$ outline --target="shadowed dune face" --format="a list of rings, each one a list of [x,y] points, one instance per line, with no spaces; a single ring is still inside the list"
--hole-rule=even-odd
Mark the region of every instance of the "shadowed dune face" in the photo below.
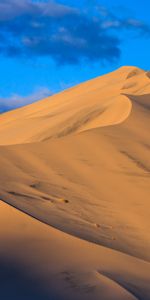
[[[8,257],[6,261],[5,259],[0,260],[0,295],[1,299],[5,299],[10,300],[8,299],[23,300],[31,300],[35,299],[40,300],[44,300],[42,299],[48,300],[50,299],[48,293],[47,295],[44,289],[45,288],[40,287],[40,285],[34,278],[30,277],[29,272],[25,271],[23,267],[18,265],[18,262],[14,262],[14,261],[10,262]],[[52,295],[51,294],[51,299],[54,300],[59,300],[59,299]]]
[[[149,109],[150,111],[150,94],[143,94],[145,95],[140,96],[142,95],[135,95],[137,96],[131,95],[127,95],[130,100],[139,105],[143,107],[141,108],[144,108],[147,112],[147,114]]]
[[[2,115],[1,117],[0,138],[0,144],[3,145],[26,143],[42,141],[52,138],[61,137],[78,132],[80,132],[99,127],[107,126],[121,123],[130,115],[132,104],[126,96],[122,95],[122,90],[124,94],[134,94],[138,95],[150,92],[149,83],[149,79],[144,71],[131,67],[125,67],[118,70],[117,71],[82,84],[56,95],[52,96],[47,99]]]
[[[150,77],[150,72],[149,70],[146,74],[149,79]]]
[[[150,127],[149,117],[150,97],[150,79],[146,72],[134,67],[123,67],[117,71],[85,83],[59,94],[20,109],[1,115],[0,120],[0,164],[1,168],[0,179],[0,199],[37,219],[62,231],[100,245],[106,247],[104,253],[98,253],[103,257],[108,248],[120,251],[129,255],[131,261],[135,260],[133,278],[136,278],[137,269],[135,265],[141,258],[147,266],[150,259],[149,219],[150,203],[150,162],[149,157],[150,141],[149,137]],[[133,282],[131,286],[127,281],[128,271],[124,278],[124,264],[120,274],[119,269],[113,273],[114,265],[111,270],[103,269],[102,264],[98,270],[97,261],[94,273],[87,281],[83,275],[74,275],[74,268],[70,271],[64,268],[60,270],[65,282],[75,289],[77,282],[83,282],[81,290],[97,293],[93,287],[100,281],[109,286],[117,284],[117,291],[113,299],[118,295],[118,285],[121,286],[121,295],[119,300],[128,299],[135,299],[148,300],[147,295],[143,291],[147,285],[149,276],[141,277],[142,283],[137,293],[137,283]],[[122,294],[123,287],[131,294],[127,295]],[[105,299],[109,299],[105,288]],[[92,293],[89,299],[95,299]],[[19,272],[14,270],[12,265],[12,272]],[[30,293],[37,293],[36,289]]]
[[[108,300],[148,300],[150,288],[148,282],[150,269],[149,264],[143,261],[123,254],[82,240],[66,234],[42,223],[1,202],[0,203],[0,235],[1,239],[0,256],[0,265],[1,269],[0,276],[0,288],[1,298],[8,300],[13,299],[18,300],[23,299],[35,299],[58,300],[62,299],[73,300],[77,299],[95,300],[99,299]]]

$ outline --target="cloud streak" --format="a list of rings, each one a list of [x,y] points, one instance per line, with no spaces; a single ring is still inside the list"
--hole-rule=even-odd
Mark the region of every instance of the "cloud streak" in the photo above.
[[[38,100],[44,99],[45,98],[51,95],[52,95],[52,91],[46,87],[40,87],[34,91],[30,95],[24,96],[23,96],[16,94],[12,94],[10,97],[6,98],[0,97],[0,113],[6,112],[6,111],[20,107],[30,104]]]
[[[11,57],[27,57],[32,59],[34,57],[48,57],[55,61],[58,64],[76,64],[84,60],[95,62],[99,61],[106,62],[116,61],[121,56],[119,31],[124,29],[128,32],[134,32],[150,34],[149,27],[138,20],[132,19],[119,19],[104,8],[95,7],[92,14],[86,13],[77,8],[64,5],[54,1],[8,0],[0,0],[0,54]]]

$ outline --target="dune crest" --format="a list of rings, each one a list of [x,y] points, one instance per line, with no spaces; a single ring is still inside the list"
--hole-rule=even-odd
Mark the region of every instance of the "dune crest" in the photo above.
[[[79,247],[80,254],[77,260],[77,269],[82,261],[83,248],[86,252],[85,261],[82,265],[84,272],[77,272],[70,258],[68,265],[73,271],[60,270],[62,275],[70,285],[72,290],[76,284],[79,289],[78,298],[75,291],[72,297],[81,299],[97,299],[103,290],[103,299],[135,299],[148,300],[149,288],[148,280],[149,276],[150,248],[149,232],[150,224],[149,214],[150,208],[150,161],[149,157],[150,143],[149,135],[150,129],[149,115],[150,111],[150,82],[149,73],[134,67],[122,67],[116,71],[84,83],[58,94],[33,104],[1,115],[0,120],[0,199],[21,211],[37,219],[37,222],[30,219],[33,226],[31,232],[34,237],[34,228],[40,229],[40,235],[35,234],[39,244],[45,230],[49,231],[45,237],[48,241],[48,245],[43,248],[44,254],[41,254],[40,267],[47,279],[48,274],[45,266],[42,270],[44,256],[51,266],[46,250],[53,240],[55,245],[53,253],[57,252],[57,243],[63,247],[63,253],[69,249],[73,252],[72,243],[76,254]],[[17,226],[23,226],[22,213],[13,209],[13,212],[17,219]],[[95,261],[90,266],[89,273],[86,268],[86,263],[90,258]],[[38,221],[45,223],[60,230],[60,232],[46,226]],[[30,224],[27,215],[24,220],[25,224]],[[96,256],[96,260],[91,255],[92,248]],[[107,267],[106,253],[111,268]],[[28,253],[26,259],[32,267]],[[16,231],[16,241],[21,232]],[[8,213],[8,206],[1,207]],[[64,237],[67,245],[61,245]],[[37,249],[35,240],[32,248]],[[82,295],[82,290],[88,291],[88,298],[86,292]],[[103,258],[99,264],[99,257]],[[29,246],[28,251],[33,253]],[[76,237],[83,239],[77,241]],[[114,262],[109,258],[114,257]],[[133,267],[128,269],[128,264]],[[107,293],[109,288],[112,293]],[[102,289],[98,286],[100,282]]]
[[[122,67],[116,71],[84,83],[63,92],[50,97],[46,99],[19,109],[1,115],[0,120],[0,144],[3,145],[27,143],[42,141],[53,138],[56,138],[83,131],[95,128],[118,124],[128,118],[131,112],[132,104],[126,95],[139,95],[145,93],[150,93],[149,83],[149,79],[144,71],[134,67]]]

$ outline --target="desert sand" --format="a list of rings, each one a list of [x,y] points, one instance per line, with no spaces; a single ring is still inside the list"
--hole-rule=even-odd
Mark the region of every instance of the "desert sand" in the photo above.
[[[150,207],[150,161],[149,157],[150,141],[150,124],[149,120],[150,100],[150,82],[149,73],[134,67],[122,67],[114,72],[97,78],[33,104],[1,115],[0,120],[0,200],[0,251],[0,261],[3,277],[1,274],[0,288],[4,299],[70,299],[112,300],[135,299],[146,300],[150,299],[150,221],[149,217]],[[22,289],[17,288],[22,285]]]

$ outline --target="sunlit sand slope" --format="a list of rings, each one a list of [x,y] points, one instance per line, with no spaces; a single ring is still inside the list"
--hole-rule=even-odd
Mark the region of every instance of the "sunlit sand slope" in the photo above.
[[[141,95],[150,93],[149,78],[146,72],[132,67],[123,67],[109,74],[92,80],[60,93],[38,102],[23,108],[3,114],[0,119],[0,144],[11,144],[41,141],[54,137],[61,137],[72,133],[79,132],[92,128],[106,126],[120,123],[126,119],[130,113],[132,104],[123,94],[132,94]]]
[[[56,230],[37,221],[5,204],[0,201],[0,240],[1,244],[0,251],[0,268],[1,272],[0,281],[0,289],[1,299],[13,299],[18,300],[26,299],[31,300],[35,299],[42,300],[73,300],[77,299],[96,300],[100,299],[107,300],[148,300],[150,292],[149,279],[150,268],[149,264],[143,261],[123,254],[76,238]]]
[[[29,118],[29,112],[37,115],[41,130],[46,129],[41,126],[41,115],[46,119],[45,123],[49,128],[49,136],[54,123],[47,119],[48,106],[52,109],[64,107],[64,111],[70,112],[69,108],[73,106],[72,113],[77,109],[83,112],[83,105],[86,112],[87,104],[97,108],[96,103],[103,107],[106,102],[107,109],[99,116],[91,118],[83,125],[73,127],[70,135],[68,130],[63,138],[48,139],[48,132],[43,130],[44,140],[47,136],[46,141],[20,145],[1,146],[0,153],[1,174],[0,179],[0,197],[4,200],[47,223],[63,230],[94,242],[108,246],[145,259],[150,259],[149,242],[149,210],[150,206],[149,177],[150,166],[149,153],[149,133],[150,129],[149,114],[149,94],[150,80],[144,71],[128,67],[124,67],[115,72],[81,85],[56,96],[50,100],[48,99],[1,116],[1,135],[0,143],[7,139],[6,143],[11,143],[15,134],[17,141],[28,140],[27,135],[39,136],[38,128],[32,127],[34,118]],[[54,134],[59,136],[62,129],[57,123],[60,118],[54,118],[58,132]],[[19,118],[25,123],[24,127],[19,126],[17,122]],[[30,129],[25,127],[27,121],[30,125]],[[19,132],[14,129],[14,122],[18,128]],[[22,130],[26,130],[26,134],[20,134]],[[66,118],[66,126],[68,126],[68,119]],[[62,113],[64,120],[66,115]],[[80,94],[80,101],[77,100]],[[8,136],[7,130],[11,133]],[[114,95],[118,94],[116,99]]]
[[[52,236],[56,235],[55,243],[65,252],[67,247],[73,251],[72,244],[73,242],[75,254],[72,259],[77,264],[77,270],[83,260],[96,261],[94,265],[90,264],[93,273],[80,272],[74,276],[74,268],[69,263],[69,268],[73,269],[70,274],[64,273],[72,287],[78,282],[82,285],[98,285],[99,281],[104,283],[91,294],[87,293],[89,298],[80,296],[83,299],[98,299],[103,285],[104,289],[104,299],[133,299],[148,300],[148,267],[150,259],[150,239],[149,235],[150,221],[149,215],[150,209],[150,120],[150,82],[149,73],[133,67],[124,67],[114,72],[85,83],[39,102],[0,116],[0,199],[41,221],[73,236],[72,237],[35,221],[12,209],[11,213],[17,217],[22,225],[22,218],[31,223],[31,233],[35,233],[33,228],[37,226],[41,232],[38,237],[42,239],[44,230],[49,231],[48,238],[50,244]],[[54,255],[50,258],[43,253],[40,268],[42,268],[42,259],[47,258],[50,265]],[[77,257],[76,256],[80,244],[85,245]],[[102,260],[108,263],[106,268],[101,265]],[[65,239],[64,246],[58,240]],[[78,240],[75,236],[90,242]],[[46,284],[49,282],[46,272]],[[5,205],[6,215],[8,210]],[[36,250],[36,242],[33,248]],[[61,289],[65,290],[63,284]],[[32,252],[30,246],[28,250]],[[50,275],[52,271],[50,267]]]

